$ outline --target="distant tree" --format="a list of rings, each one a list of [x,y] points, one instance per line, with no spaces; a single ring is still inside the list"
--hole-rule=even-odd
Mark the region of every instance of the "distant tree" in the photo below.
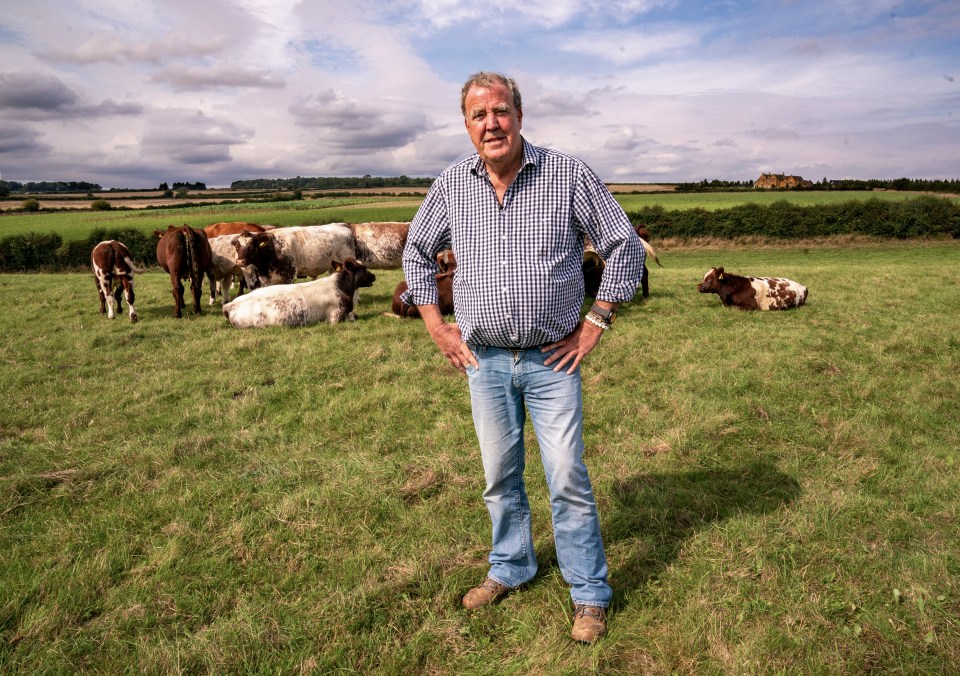
[[[22,203],[22,207],[23,211],[30,212],[36,212],[42,209],[38,200],[34,198],[27,198]]]
[[[111,205],[109,201],[105,199],[95,199],[91,202],[90,209],[97,211],[105,211],[111,209]]]
[[[167,182],[164,182],[159,185],[158,190],[164,191],[168,191],[169,187]]]
[[[168,198],[172,198],[174,195],[173,191],[169,189],[165,189],[163,193],[162,194],[163,197]]]
[[[8,187],[6,186],[5,182],[0,182],[0,197],[8,197],[10,192]]]

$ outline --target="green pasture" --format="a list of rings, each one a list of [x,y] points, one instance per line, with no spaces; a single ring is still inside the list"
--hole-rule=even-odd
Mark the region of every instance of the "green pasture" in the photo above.
[[[458,599],[486,573],[489,522],[481,497],[483,481],[465,380],[443,360],[418,321],[384,317],[401,271],[377,271],[377,284],[364,292],[357,322],[290,329],[233,330],[216,309],[174,320],[168,278],[154,270],[136,278],[140,323],[99,316],[91,274],[2,274],[0,409],[0,673],[440,673],[770,674],[951,673],[960,662],[959,426],[960,394],[960,242],[662,249],[651,275],[652,298],[624,306],[616,325],[584,363],[586,457],[598,500],[615,596],[608,637],[588,648],[569,642],[571,603],[553,553],[548,502],[534,436],[528,432],[528,480],[541,573],[528,588],[472,615],[458,609]],[[693,289],[707,268],[718,264],[741,274],[786,275],[810,287],[808,306],[781,313],[740,313]]]
[[[65,241],[82,240],[95,228],[116,229],[135,228],[147,233],[173,225],[187,224],[198,228],[220,221],[245,221],[283,226],[346,222],[411,221],[423,197],[398,195],[387,197],[326,198],[291,201],[196,206],[173,209],[117,209],[108,211],[67,210],[58,212],[8,213],[0,216],[0,237],[30,233],[58,233]],[[901,201],[918,198],[918,193],[890,192],[813,192],[753,191],[721,193],[670,193],[616,194],[616,199],[628,213],[650,206],[660,206],[669,210],[700,208],[713,210],[751,203],[766,205],[785,200],[795,204],[810,205],[870,199]]]

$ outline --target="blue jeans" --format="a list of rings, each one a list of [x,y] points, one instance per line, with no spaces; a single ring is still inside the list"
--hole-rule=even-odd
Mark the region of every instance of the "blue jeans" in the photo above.
[[[525,464],[524,429],[527,408],[538,440],[551,501],[554,535],[558,564],[575,603],[607,608],[613,594],[607,582],[608,569],[602,542],[597,509],[583,455],[582,423],[583,415],[581,376],[579,367],[572,376],[542,364],[550,353],[541,354],[538,348],[516,351],[484,346],[470,346],[479,363],[479,370],[467,365],[473,415],[485,473],[486,486],[483,496],[492,521],[492,546],[489,577],[511,588],[532,580],[538,569],[533,546],[530,511],[523,476]]]

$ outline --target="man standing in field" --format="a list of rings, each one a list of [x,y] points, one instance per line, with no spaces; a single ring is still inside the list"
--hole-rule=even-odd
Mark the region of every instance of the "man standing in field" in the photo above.
[[[580,160],[556,151],[531,145],[520,134],[523,112],[517,83],[501,74],[482,72],[469,77],[461,92],[461,111],[477,154],[446,169],[435,181],[412,223],[402,261],[408,288],[402,301],[417,306],[433,341],[452,365],[467,374],[486,482],[483,496],[492,521],[492,547],[488,577],[464,596],[461,603],[468,610],[486,606],[533,579],[537,571],[528,501],[523,478],[525,406],[536,431],[550,494],[557,559],[575,605],[572,639],[590,643],[606,633],[606,610],[612,598],[595,499],[583,459],[581,363],[611,326],[617,306],[633,297],[641,275],[645,253],[628,219],[598,177]],[[456,323],[445,323],[437,305],[435,254],[452,247],[457,261],[453,287]],[[595,304],[582,322],[579,314],[584,298],[582,266],[585,235],[607,263]]]

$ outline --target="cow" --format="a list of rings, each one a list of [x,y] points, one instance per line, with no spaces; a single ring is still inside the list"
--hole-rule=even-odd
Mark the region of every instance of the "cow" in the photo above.
[[[99,298],[99,314],[106,313],[109,319],[114,319],[117,313],[122,311],[121,296],[126,295],[131,323],[137,323],[138,319],[134,304],[135,299],[133,283],[133,274],[145,272],[145,268],[135,266],[129,249],[117,240],[105,240],[96,245],[91,253],[91,261]]]
[[[402,267],[402,255],[409,231],[409,222],[369,222],[347,224],[353,235],[356,259],[371,269],[398,269]]]
[[[436,261],[440,269],[441,273],[449,272],[456,269],[456,259],[453,250],[447,249],[437,254]]]
[[[170,225],[165,231],[158,230],[153,233],[159,238],[156,251],[158,262],[165,271],[169,273],[175,305],[174,317],[181,318],[184,305],[184,287],[181,280],[190,278],[194,313],[201,314],[201,299],[203,277],[211,266],[212,254],[208,238],[203,230],[194,229],[185,224],[181,227]]]
[[[745,277],[726,272],[723,267],[710,268],[696,288],[701,293],[716,293],[724,306],[732,306],[744,310],[782,310],[804,305],[808,296],[808,289],[804,286],[787,278],[753,277]]]
[[[590,297],[595,299],[600,285],[605,264],[603,260],[595,250],[587,248],[584,252],[582,267],[585,293]]]
[[[218,222],[203,228],[209,239],[221,236],[238,234],[242,232],[264,232],[275,227],[245,222]]]
[[[343,261],[349,258],[356,258],[353,233],[343,222],[323,225],[286,227],[262,233],[243,232],[233,241],[237,252],[237,264],[242,268],[250,267],[250,279],[251,289],[276,284],[290,284],[300,277],[316,277],[327,272],[333,260]]]
[[[252,279],[252,270],[241,268],[237,262],[238,253],[233,243],[238,234],[213,237],[209,239],[212,254],[210,267],[206,273],[210,284],[209,304],[213,305],[219,292],[223,304],[230,302],[229,293],[234,286],[235,280],[239,279],[237,295],[243,294],[245,288],[251,285],[248,276]]]
[[[353,297],[358,288],[372,286],[376,277],[362,264],[351,257],[342,262],[332,261],[329,276],[309,282],[269,286],[257,289],[223,306],[223,314],[235,328],[247,328],[271,326],[303,326],[325,321],[331,324],[343,321],[352,321],[356,319],[353,310]]]
[[[637,224],[634,228],[644,247],[647,259],[651,258],[656,262],[658,266],[663,267],[659,260],[655,251],[649,243],[650,234],[644,224]],[[648,267],[645,260],[642,272],[640,284],[643,298],[649,298],[649,276]]]
[[[453,280],[455,272],[451,270],[436,275],[439,308],[442,315],[454,315],[453,292]],[[407,281],[401,281],[396,287],[392,301],[392,311],[396,316],[412,318],[421,318],[417,307],[408,305],[401,301],[400,296],[408,289]]]

